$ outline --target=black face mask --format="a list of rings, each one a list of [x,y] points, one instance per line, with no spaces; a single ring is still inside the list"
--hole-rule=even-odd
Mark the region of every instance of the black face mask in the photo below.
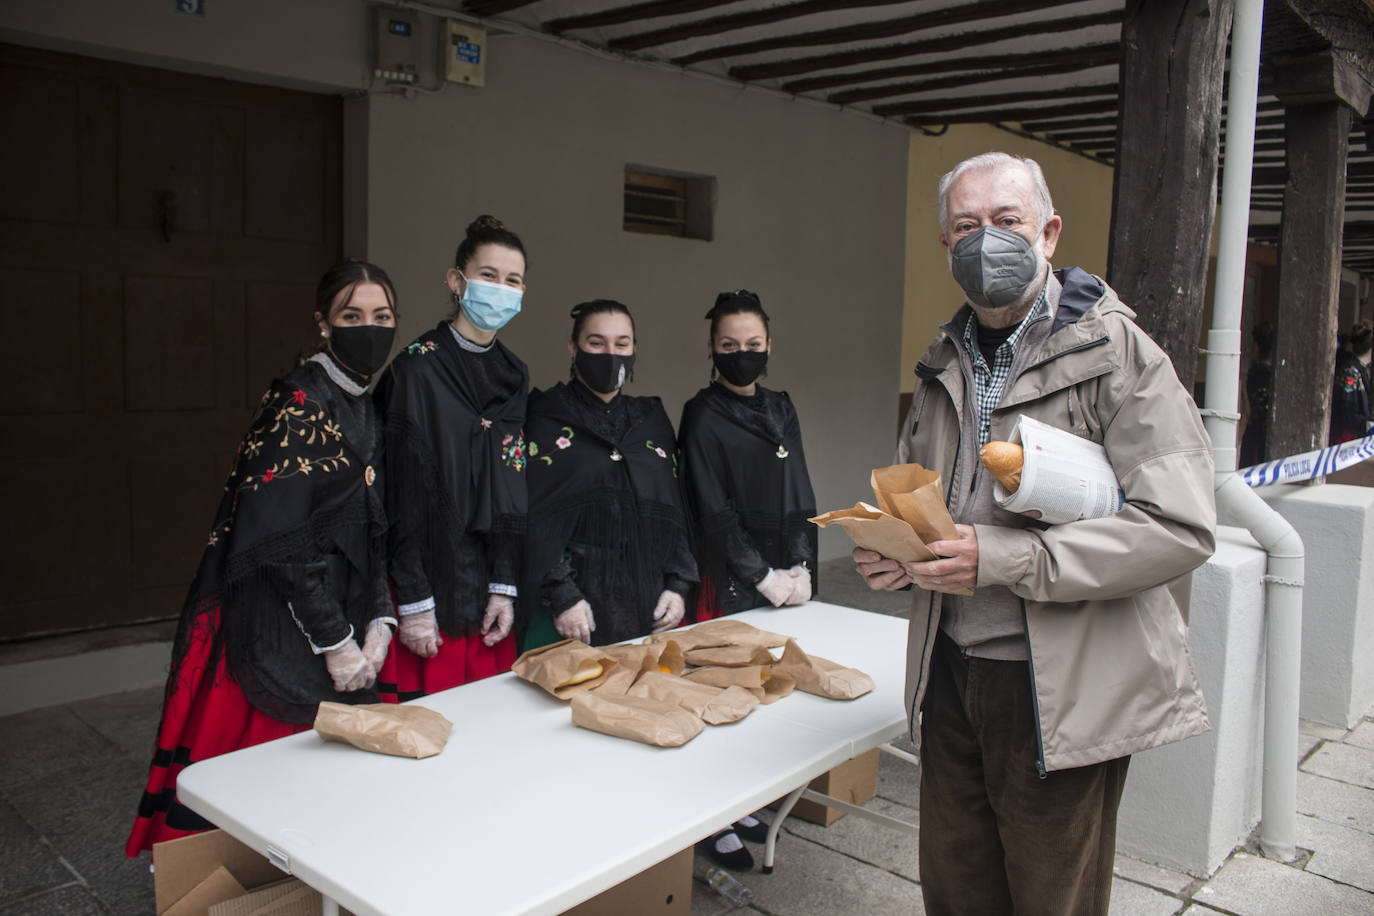
[[[331,326],[327,349],[341,367],[365,379],[377,372],[385,363],[393,341],[395,332],[394,327],[375,325],[356,326]]]
[[[712,354],[714,365],[720,376],[735,386],[745,387],[751,384],[765,372],[769,353],[765,350],[738,350],[731,352],[716,352]]]
[[[579,347],[575,350],[574,363],[577,374],[586,386],[597,393],[608,394],[618,390],[631,376],[635,360],[635,354],[594,353],[583,350]]]

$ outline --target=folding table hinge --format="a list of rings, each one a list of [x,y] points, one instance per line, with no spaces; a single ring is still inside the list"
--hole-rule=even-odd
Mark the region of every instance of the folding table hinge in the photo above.
[[[289,855],[269,845],[266,849],[267,858],[270,863],[287,874],[292,874],[290,859]]]

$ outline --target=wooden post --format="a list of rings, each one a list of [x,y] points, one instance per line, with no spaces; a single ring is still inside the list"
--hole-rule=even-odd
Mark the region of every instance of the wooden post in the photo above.
[[[1123,21],[1118,126],[1107,280],[1138,314],[1138,322],[1172,358],[1180,379],[1191,392],[1197,368],[1198,347],[1216,197],[1218,138],[1226,44],[1235,0],[1127,0]]]
[[[1333,368],[1336,345],[1338,296],[1348,143],[1352,112],[1346,104],[1331,100],[1325,103],[1291,105],[1286,112],[1286,153],[1288,173],[1283,200],[1279,257],[1279,290],[1273,392],[1274,418],[1268,430],[1267,454],[1275,459],[1324,447],[1327,441]]]

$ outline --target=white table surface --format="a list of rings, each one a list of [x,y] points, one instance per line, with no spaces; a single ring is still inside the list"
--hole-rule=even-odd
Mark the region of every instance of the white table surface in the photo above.
[[[871,674],[877,690],[854,701],[833,701],[798,692],[731,725],[709,727],[682,748],[661,749],[576,728],[568,705],[508,673],[413,701],[443,714],[455,724],[444,753],[421,761],[365,753],[306,732],[193,764],[177,777],[178,799],[260,853],[285,855],[292,873],[359,916],[447,913],[498,914],[556,914],[638,873],[854,756],[904,733],[903,691],[906,620],[812,601],[800,607],[750,611],[735,616],[742,621],[795,638],[804,650]]]

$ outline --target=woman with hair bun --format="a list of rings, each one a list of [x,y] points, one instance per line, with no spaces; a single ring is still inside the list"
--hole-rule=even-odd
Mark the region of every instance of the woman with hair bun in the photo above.
[[[396,624],[386,586],[385,519],[375,466],[380,434],[366,385],[386,360],[394,336],[395,294],[388,276],[377,266],[354,260],[332,268],[317,285],[315,320],[322,336],[321,350],[267,390],[237,451],[196,577],[182,609],[149,778],[125,852],[131,857],[159,842],[214,827],[176,801],[176,775],[188,764],[311,728],[319,702],[376,702],[374,684]]]
[[[531,395],[528,426],[530,515],[526,577],[522,593],[531,620],[521,648],[530,649],[566,637],[601,646],[677,627],[685,614],[685,600],[697,580],[680,494],[674,432],[659,398],[621,394],[621,387],[630,379],[637,354],[633,319],[626,305],[610,300],[593,300],[572,308],[573,328],[568,344],[572,379]]]
[[[758,607],[801,604],[814,593],[817,552],[816,528],[807,520],[816,514],[815,499],[806,465],[797,414],[788,394],[759,386],[771,351],[769,320],[757,295],[747,290],[720,293],[706,317],[710,321],[709,344],[712,383],[685,404],[679,429],[689,510],[696,523],[703,580],[695,612],[699,621]]]
[[[400,622],[398,638],[378,678],[384,701],[402,701],[505,672],[516,656],[513,628],[526,515],[524,422],[528,389],[528,368],[495,336],[521,310],[527,257],[521,240],[494,217],[483,215],[470,224],[444,280],[454,306],[452,315],[399,352],[376,391],[386,430],[387,505],[390,521],[390,568]]]

